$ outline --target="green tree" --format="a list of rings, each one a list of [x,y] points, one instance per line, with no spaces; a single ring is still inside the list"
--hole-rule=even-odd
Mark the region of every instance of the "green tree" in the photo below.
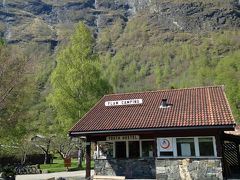
[[[240,51],[236,51],[236,52],[230,55],[223,58],[216,68],[216,76],[215,83],[225,85],[225,88],[228,99],[231,105],[231,107],[235,116],[235,120],[240,123],[240,65],[239,61],[240,55]]]
[[[32,72],[32,68],[30,62],[30,57],[27,57],[21,49],[15,47],[15,48],[5,45],[0,47],[0,102],[0,144],[6,145],[10,143],[9,139],[13,140],[18,141],[28,133],[31,127],[27,126],[32,119],[32,117],[28,110],[32,103],[35,89],[33,79],[30,75]]]
[[[60,50],[57,56],[57,65],[53,72],[51,76],[51,82],[53,89],[53,91],[48,98],[50,103],[56,111],[57,115],[57,120],[59,129],[66,131],[95,104],[98,99],[105,94],[109,92],[111,88],[107,82],[101,76],[101,72],[99,67],[99,63],[98,56],[94,52],[94,40],[89,29],[82,23],[80,23],[76,26],[75,31],[66,47]]]

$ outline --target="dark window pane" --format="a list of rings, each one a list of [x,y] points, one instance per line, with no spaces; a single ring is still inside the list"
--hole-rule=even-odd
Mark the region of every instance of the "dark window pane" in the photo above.
[[[116,149],[115,147],[116,151],[116,158],[126,158],[126,142],[117,142],[115,143],[116,145]]]
[[[180,156],[186,156],[184,157],[191,156],[195,156],[194,138],[178,138],[176,139],[177,145],[177,155]]]
[[[211,138],[201,138],[197,139],[199,140],[199,148],[200,156],[214,156],[214,152],[213,139]]]
[[[140,156],[139,147],[139,141],[129,141],[129,158],[138,158]]]
[[[173,152],[160,152],[160,156],[173,156]]]
[[[142,157],[153,157],[153,147],[154,141],[142,141]]]

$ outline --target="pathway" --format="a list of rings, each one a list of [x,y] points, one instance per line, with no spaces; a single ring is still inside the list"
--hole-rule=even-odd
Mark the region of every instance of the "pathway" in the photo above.
[[[21,175],[17,175],[16,177],[16,180],[46,180],[52,178],[51,180],[56,180],[61,177],[67,180],[85,180],[85,170],[81,171],[67,172],[50,173],[44,174],[42,174]],[[93,176],[94,171],[92,169],[91,173]]]

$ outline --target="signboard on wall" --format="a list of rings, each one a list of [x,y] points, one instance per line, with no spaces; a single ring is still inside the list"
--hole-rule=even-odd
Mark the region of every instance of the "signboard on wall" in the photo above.
[[[125,136],[107,136],[106,139],[108,141],[122,141],[135,140],[139,140],[139,135],[129,135]]]
[[[173,151],[173,138],[159,138],[159,146],[160,152],[168,152]]]

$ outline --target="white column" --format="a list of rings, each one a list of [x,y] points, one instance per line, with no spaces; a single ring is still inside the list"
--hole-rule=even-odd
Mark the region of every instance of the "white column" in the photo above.
[[[214,156],[217,157],[216,143],[216,141],[215,137],[212,137],[213,141],[213,146],[214,152]]]
[[[172,141],[173,145],[173,156],[176,157],[177,157],[177,151],[176,138],[173,138],[173,143]]]
[[[200,157],[199,146],[198,137],[194,137],[194,141],[195,151],[195,155],[196,157]]]
[[[99,142],[97,140],[97,157],[96,157],[98,160],[99,156]]]
[[[157,156],[160,157],[160,151],[159,146],[160,148],[159,139],[160,138],[155,139],[157,140],[157,149],[156,147],[157,151]]]

